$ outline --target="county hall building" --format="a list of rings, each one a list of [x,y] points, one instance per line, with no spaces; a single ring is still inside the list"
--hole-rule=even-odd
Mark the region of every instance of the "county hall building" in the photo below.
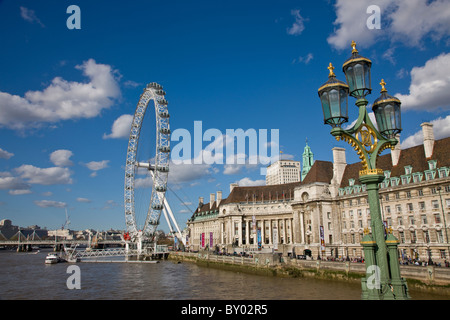
[[[275,250],[286,255],[302,255],[325,258],[346,258],[355,259],[365,257],[360,242],[366,230],[370,230],[371,218],[365,185],[358,181],[361,163],[347,164],[344,148],[332,148],[333,162],[314,160],[310,148],[306,145],[302,160],[308,165],[301,171],[302,181],[262,186],[242,187],[231,183],[228,198],[222,198],[222,192],[211,193],[208,204],[200,196],[198,208],[187,222],[187,245],[190,250],[210,250],[230,253],[253,252],[269,252]],[[379,189],[382,218],[386,226],[399,240],[400,256],[404,259],[432,260],[438,262],[449,260],[450,185],[450,138],[435,140],[431,123],[422,123],[423,144],[403,150],[398,146],[388,154],[379,157],[377,166],[384,171],[385,178]]]

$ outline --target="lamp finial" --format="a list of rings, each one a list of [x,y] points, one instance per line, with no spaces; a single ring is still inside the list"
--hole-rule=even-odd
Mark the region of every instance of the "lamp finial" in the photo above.
[[[358,53],[358,50],[356,48],[356,42],[354,41],[351,42],[352,49],[352,53]]]
[[[335,69],[332,64],[331,61],[328,68],[328,69],[330,72],[329,77],[335,77],[335,75],[333,71]]]
[[[387,92],[386,87],[385,89],[386,84],[383,78],[380,83],[380,84],[382,87],[381,93],[386,92]]]

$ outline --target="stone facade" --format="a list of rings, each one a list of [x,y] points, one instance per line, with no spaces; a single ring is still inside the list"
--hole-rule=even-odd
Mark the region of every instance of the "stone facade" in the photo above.
[[[230,186],[230,195],[222,200],[222,192],[215,200],[214,193],[210,197],[210,203],[204,204],[202,198],[196,211],[187,223],[189,238],[188,244],[191,250],[210,249],[230,252],[259,251],[271,251],[275,248],[285,254],[310,255],[314,258],[320,257],[347,258],[354,259],[364,257],[360,243],[365,228],[370,230],[371,220],[365,185],[359,182],[360,163],[346,164],[345,148],[333,148],[333,162],[316,160],[302,182],[254,187]],[[379,157],[377,166],[384,171],[385,179],[380,185],[380,203],[384,223],[400,241],[399,248],[401,257],[426,261],[430,258],[439,262],[449,258],[448,230],[450,221],[450,138],[435,141],[431,124],[425,123],[422,127],[424,134],[424,144],[403,150],[399,148]],[[258,249],[258,234],[261,241]]]

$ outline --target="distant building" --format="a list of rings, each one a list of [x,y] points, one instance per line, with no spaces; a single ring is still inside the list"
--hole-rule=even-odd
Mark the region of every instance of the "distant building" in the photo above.
[[[300,162],[291,160],[279,160],[267,167],[266,180],[266,185],[271,185],[284,184],[294,182],[299,182],[301,178],[300,173]]]
[[[27,238],[25,237],[36,239],[45,239],[47,236],[47,229],[41,229],[39,226],[35,225],[27,227],[20,227],[12,225],[12,221],[8,219],[0,220],[0,234],[8,240],[12,238],[17,238],[19,230],[23,237]]]
[[[12,221],[8,219],[4,219],[0,221],[0,231],[3,236],[7,239],[11,238],[14,235],[19,231],[19,227],[15,226],[12,225]]]
[[[49,230],[48,232],[48,236],[53,238],[56,236],[60,239],[69,240],[73,240],[74,238],[74,231],[67,229],[59,229],[55,230]]]

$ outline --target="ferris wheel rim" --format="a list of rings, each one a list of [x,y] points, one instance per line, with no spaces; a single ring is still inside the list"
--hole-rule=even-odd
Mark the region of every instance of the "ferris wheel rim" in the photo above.
[[[169,113],[167,107],[168,103],[165,99],[165,93],[160,85],[156,83],[150,83],[144,89],[141,95],[135,111],[131,125],[127,151],[125,170],[125,188],[124,192],[125,210],[125,219],[127,231],[132,238],[142,234],[146,240],[153,238],[163,209],[168,177],[170,157],[170,132]],[[142,163],[137,160],[137,151],[139,144],[140,135],[145,114],[151,101],[153,101],[155,108],[156,140],[155,144],[156,152],[155,161],[153,167],[151,163]],[[135,190],[135,184],[136,168],[141,166],[146,167],[149,171],[152,170],[152,188],[151,197],[147,214],[143,227],[139,228],[136,219],[135,200],[134,196]]]

